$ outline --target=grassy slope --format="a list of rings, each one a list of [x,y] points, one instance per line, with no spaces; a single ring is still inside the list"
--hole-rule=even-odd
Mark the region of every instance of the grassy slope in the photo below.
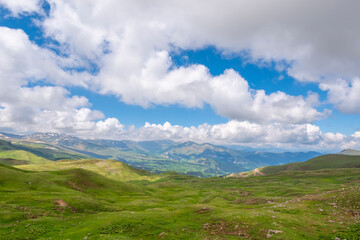
[[[209,168],[203,165],[191,162],[174,160],[170,158],[170,159],[160,155],[151,153],[147,153],[142,151],[137,151],[135,147],[133,150],[123,150],[115,147],[111,147],[97,146],[92,148],[92,144],[84,148],[80,148],[89,155],[91,154],[95,154],[97,158],[100,157],[104,159],[117,159],[125,162],[133,166],[155,172],[177,171],[183,173],[192,172],[196,172],[205,176],[212,176],[212,174],[206,174],[205,171]],[[79,146],[75,146],[73,150],[79,150]]]
[[[10,158],[0,158],[0,164],[8,165],[10,166],[21,165],[28,164],[28,162],[23,160],[18,160]]]
[[[51,163],[51,161],[41,157],[37,156],[36,155],[26,151],[20,150],[8,150],[6,151],[1,151],[0,154],[0,158],[4,160],[1,161],[4,163],[6,163],[6,159],[8,159],[10,163],[11,162],[16,164],[17,161],[10,161],[13,160],[19,160],[21,161],[17,163],[26,162],[21,164],[38,164]]]
[[[360,156],[341,155],[337,154],[329,154],[327,155],[323,155],[309,160],[305,162],[299,163],[292,167],[292,170],[315,170],[327,168],[360,168]]]
[[[75,152],[55,146],[47,144],[27,142],[28,141],[18,141],[15,143],[8,142],[0,139],[0,158],[2,158],[1,163],[13,165],[17,165],[19,163],[16,161],[8,161],[3,159],[25,160],[34,161],[33,164],[38,162],[44,163],[44,159],[52,160],[69,159],[83,159],[88,157],[88,156]],[[9,152],[13,150],[15,152]]]
[[[122,181],[137,180],[154,180],[159,178],[159,175],[156,175],[149,172],[131,167],[130,166],[119,161],[113,160],[81,159],[83,160],[60,160],[58,161],[40,165],[22,165],[17,167],[25,170],[40,171],[53,171],[78,168],[88,170],[107,177],[113,179]]]
[[[360,150],[350,149],[346,149],[342,151],[338,154],[349,155],[355,155],[360,156]]]
[[[74,169],[46,172],[30,172],[6,166],[0,165],[0,239],[143,239],[266,239],[268,234],[271,239],[319,239],[320,235],[326,235],[321,239],[333,239],[337,236],[349,239],[359,239],[348,237],[349,231],[347,227],[359,219],[360,199],[360,169],[335,169],[301,172],[285,172],[281,174],[261,177],[237,178],[212,178],[204,179],[174,174],[164,174],[158,181],[133,181],[121,182],[110,179],[83,169]],[[273,230],[283,231],[276,234]],[[357,229],[357,225],[353,225],[352,229]]]
[[[0,151],[12,150],[16,150],[16,149],[11,143],[0,139]]]
[[[258,167],[257,171],[265,175],[274,174],[286,171],[299,171],[314,170],[318,170],[330,168],[360,168],[360,156],[345,155],[337,154],[329,154],[316,157],[304,162],[297,162],[276,166],[270,166],[259,168]],[[256,170],[250,171],[237,174],[233,174],[230,176],[235,176],[246,177],[255,175],[259,176],[259,174],[256,174]]]
[[[88,158],[88,156],[83,154],[78,153],[67,149],[61,148],[60,147],[48,144],[34,143],[22,141],[23,142],[19,142],[12,144],[16,149],[30,152],[38,156],[54,161],[64,159],[81,159]]]

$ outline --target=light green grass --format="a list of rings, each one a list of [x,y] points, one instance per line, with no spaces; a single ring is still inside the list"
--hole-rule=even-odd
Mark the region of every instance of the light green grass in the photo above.
[[[21,165],[16,167],[26,170],[39,171],[53,171],[70,169],[79,168],[88,170],[109,178],[116,180],[122,181],[141,180],[150,180],[154,181],[160,178],[160,175],[153,174],[149,172],[131,167],[130,166],[119,161],[113,160],[84,159],[80,160],[61,160],[54,162],[39,165],[35,164],[31,165]]]
[[[10,159],[21,160],[25,161],[30,164],[38,164],[51,163],[52,161],[46,159],[35,155],[29,152],[21,150],[9,150],[7,151],[1,151],[0,154],[0,158],[6,159],[6,158]]]

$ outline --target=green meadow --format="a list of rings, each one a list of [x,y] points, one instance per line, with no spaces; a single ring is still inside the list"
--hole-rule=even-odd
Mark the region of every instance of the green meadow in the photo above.
[[[172,173],[153,174],[145,171],[135,169],[125,164],[109,160],[74,160],[34,165],[22,165],[17,168],[0,164],[0,239],[172,239],[323,239],[360,239],[360,168],[325,169],[308,171],[287,171],[267,176],[239,178],[200,178]]]

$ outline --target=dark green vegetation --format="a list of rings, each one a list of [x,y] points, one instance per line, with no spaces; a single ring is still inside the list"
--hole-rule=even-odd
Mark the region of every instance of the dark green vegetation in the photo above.
[[[244,177],[253,176],[266,175],[284,172],[300,171],[313,170],[317,170],[329,168],[360,168],[360,156],[354,155],[332,154],[325,155],[319,156],[304,162],[297,162],[276,166],[271,166],[263,167],[247,172],[237,174],[233,174],[230,176],[235,176]]]
[[[10,150],[6,151],[0,152],[0,162],[3,162],[4,164],[13,163],[8,165],[32,164],[31,163],[37,164],[44,163],[50,163],[51,161],[26,151],[22,150]]]
[[[0,239],[165,239],[334,239],[339,236],[343,239],[360,239],[359,227],[360,215],[360,168],[339,168],[305,171],[286,171],[262,177],[234,178],[224,178],[214,177],[206,179],[172,173],[152,174],[146,171],[138,170],[117,161],[103,160],[71,160],[46,164],[18,166],[22,168],[54,170],[52,171],[28,171],[0,164]]]
[[[170,171],[196,176],[207,177],[224,175],[235,172],[248,171],[258,167],[282,164],[297,161],[304,161],[321,154],[316,152],[280,153],[239,151],[220,146],[216,146],[211,144],[199,144],[192,142],[177,143],[169,140],[149,141],[122,141],[95,139],[84,139],[63,134],[49,133],[38,133],[36,134],[22,136],[5,134],[0,134],[0,138],[7,139],[18,143],[16,148],[31,152],[38,156],[51,160],[88,158],[109,159],[119,160],[135,167],[158,173]]]

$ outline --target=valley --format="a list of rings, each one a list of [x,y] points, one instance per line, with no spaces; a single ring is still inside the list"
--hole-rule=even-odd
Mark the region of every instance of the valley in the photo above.
[[[33,148],[43,154],[73,156],[75,159],[49,160],[23,150],[16,150],[24,147],[23,143],[1,141],[0,184],[0,239],[154,239],[305,239],[360,239],[360,157],[356,155],[336,154],[319,156],[304,162],[289,163],[284,165],[257,168],[253,171],[229,174],[224,177],[213,177],[203,178],[171,172],[155,173],[133,167],[119,160],[103,159],[93,159],[62,147],[49,148],[43,143],[38,143]],[[194,148],[195,144],[184,143],[176,148],[171,148],[165,152],[174,159],[179,158],[191,152],[194,156],[216,146],[198,145],[203,148]],[[155,151],[161,151],[159,145],[152,143],[151,147]]]
[[[322,155],[303,162],[295,162],[288,156],[304,155],[300,153],[287,153],[241,152],[209,144],[197,144],[192,142],[176,143],[169,141],[145,142],[67,139],[68,143],[64,143],[64,137],[55,136],[55,140],[13,139],[0,140],[0,239],[201,239],[205,240],[226,239],[327,239],[360,239],[360,156],[353,150],[335,154]],[[263,156],[262,160],[253,160],[248,166],[235,169],[257,168],[248,172],[231,173],[233,164],[240,159],[249,163],[250,155]],[[208,170],[211,164],[220,171],[206,178],[197,177],[200,166]],[[109,157],[121,154],[126,160],[135,155],[135,161],[92,158],[91,154],[103,157],[106,151]],[[153,158],[155,169],[162,165],[164,170],[151,172],[143,169],[145,165],[137,165],[136,163],[150,164]],[[286,159],[284,165],[257,167],[265,162],[280,163]],[[276,160],[266,160],[274,155],[280,157]],[[213,175],[230,173],[221,177]],[[178,172],[165,171],[171,169]]]
[[[0,164],[0,239],[221,239],[333,239],[337,237],[344,239],[358,239],[360,214],[360,168],[340,169],[327,169],[311,171],[287,172],[268,176],[240,178],[224,178],[214,177],[205,179],[173,173],[153,174],[126,167],[116,169],[124,178],[109,176],[91,167],[75,168],[47,171],[27,171]],[[98,160],[83,162],[79,161],[79,166],[96,165]]]

